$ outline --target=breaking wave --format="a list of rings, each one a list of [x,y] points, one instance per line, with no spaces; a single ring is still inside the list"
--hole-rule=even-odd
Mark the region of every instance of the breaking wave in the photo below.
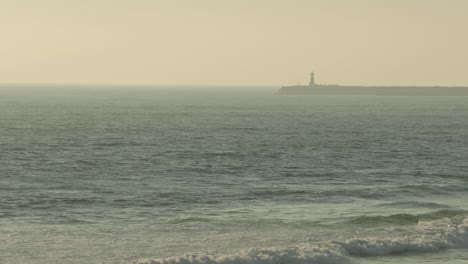
[[[379,256],[397,253],[410,252],[434,252],[451,248],[468,248],[468,218],[460,219],[452,219],[447,218],[434,221],[424,222],[420,222],[411,229],[404,232],[395,230],[396,236],[379,239],[375,238],[355,239],[343,241],[330,241],[325,243],[309,244],[302,244],[294,247],[276,248],[253,248],[229,254],[210,255],[208,254],[191,254],[177,257],[165,258],[141,259],[135,262],[139,264],[326,264],[345,263],[349,261],[349,257],[372,256]]]
[[[345,259],[344,251],[338,247],[305,246],[303,246],[288,248],[254,248],[227,255],[187,255],[179,257],[160,259],[144,259],[137,262],[139,264],[285,264],[289,263],[300,264],[305,264],[320,263],[327,264],[342,263]]]
[[[458,217],[462,217],[468,213],[468,211],[464,210],[440,210],[436,211],[426,213],[414,215],[412,214],[397,214],[385,216],[380,215],[374,216],[360,216],[352,219],[350,222],[354,224],[367,225],[392,224],[396,225],[411,224],[416,224],[422,221],[431,221],[444,218],[451,217],[449,218]]]

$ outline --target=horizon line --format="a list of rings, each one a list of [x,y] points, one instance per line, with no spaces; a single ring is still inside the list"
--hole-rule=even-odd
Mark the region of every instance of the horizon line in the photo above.
[[[55,86],[78,87],[132,87],[151,87],[155,88],[174,87],[186,88],[193,87],[204,87],[208,88],[223,87],[229,87],[256,88],[254,87],[263,88],[276,88],[282,86],[276,85],[256,85],[242,84],[238,85],[230,84],[140,84],[124,83],[120,84],[106,83],[54,83],[50,82],[26,83],[19,83],[0,83],[0,87],[11,86],[19,86],[24,87],[31,86],[29,87],[36,86],[36,87],[43,86]]]

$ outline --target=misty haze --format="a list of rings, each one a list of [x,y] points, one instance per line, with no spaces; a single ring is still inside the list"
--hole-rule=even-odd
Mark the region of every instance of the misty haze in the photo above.
[[[255,0],[222,1],[206,0],[99,0],[63,1],[3,0],[0,4],[0,74],[0,263],[143,264],[359,264],[465,263],[468,259],[468,37],[466,32],[468,2],[460,0],[391,0],[311,0],[277,1]]]

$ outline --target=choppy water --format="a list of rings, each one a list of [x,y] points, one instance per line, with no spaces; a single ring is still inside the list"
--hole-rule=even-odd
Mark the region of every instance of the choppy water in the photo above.
[[[0,87],[0,263],[142,263],[165,264],[266,264],[361,263],[468,263],[468,97],[282,96],[274,95],[274,89],[178,88],[95,87]]]

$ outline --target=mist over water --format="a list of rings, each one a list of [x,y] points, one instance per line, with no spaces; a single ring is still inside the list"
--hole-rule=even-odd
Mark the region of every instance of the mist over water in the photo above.
[[[58,87],[0,88],[0,263],[97,263],[218,264],[245,263],[280,264],[307,263],[465,263],[468,259],[468,155],[468,97],[290,96],[277,96],[274,88],[226,88]]]

